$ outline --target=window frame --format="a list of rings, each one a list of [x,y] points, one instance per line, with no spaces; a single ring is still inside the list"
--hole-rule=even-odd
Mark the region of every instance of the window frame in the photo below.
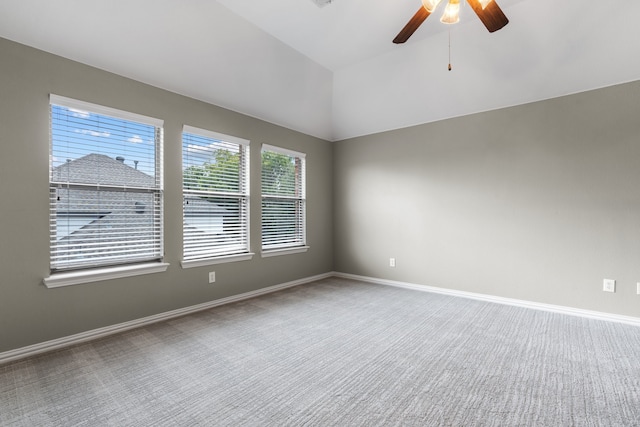
[[[188,268],[225,263],[251,260],[254,254],[250,249],[251,245],[250,236],[250,140],[188,125],[183,125],[183,130],[181,134],[182,148],[182,170],[184,174],[184,158],[185,142],[184,135],[189,134],[205,138],[215,142],[222,142],[237,145],[241,154],[238,180],[241,184],[238,193],[228,193],[220,191],[204,191],[186,190],[183,176],[182,192],[183,202],[182,218],[183,232],[182,257],[181,264],[182,268]],[[211,197],[236,199],[240,200],[240,206],[244,206],[241,210],[245,216],[239,220],[244,223],[244,233],[241,237],[244,241],[245,246],[241,251],[234,250],[204,257],[186,259],[185,252],[186,239],[185,230],[186,220],[185,199],[186,195],[195,195],[204,194]]]
[[[308,252],[309,247],[307,243],[307,223],[306,214],[307,210],[306,187],[306,153],[268,144],[262,144],[260,155],[261,163],[261,254],[262,258]],[[300,204],[299,212],[302,212],[296,218],[296,223],[301,224],[299,233],[300,237],[297,241],[290,244],[277,244],[264,246],[264,233],[265,229],[264,222],[264,201],[268,199],[277,200],[294,200]],[[300,175],[295,177],[301,181],[294,184],[299,187],[301,195],[298,197],[273,195],[264,193],[262,154],[266,151],[287,156],[301,160]]]
[[[49,178],[50,209],[49,220],[50,232],[49,236],[50,276],[43,279],[43,283],[49,288],[78,284],[166,271],[169,265],[164,260],[164,226],[163,211],[164,207],[163,140],[163,120],[83,101],[52,94],[50,94],[49,101]],[[69,190],[75,187],[98,192],[128,191],[132,194],[141,193],[152,194],[157,203],[153,207],[152,217],[154,221],[153,234],[154,250],[150,254],[132,262],[121,262],[112,258],[109,262],[86,262],[73,264],[55,263],[53,258],[58,244],[54,239],[54,232],[57,233],[58,209],[51,197],[52,192],[65,187]],[[54,180],[53,106],[57,106],[104,116],[111,118],[154,127],[154,149],[153,153],[154,183],[153,188],[128,186],[92,184],[68,181],[62,182]]]

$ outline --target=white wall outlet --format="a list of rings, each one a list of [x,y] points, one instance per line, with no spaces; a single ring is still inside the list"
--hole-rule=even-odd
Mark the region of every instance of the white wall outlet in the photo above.
[[[215,271],[211,271],[213,272],[209,272],[208,279],[209,279],[209,283],[213,283],[217,280],[216,279]]]
[[[389,266],[392,267],[396,267],[396,259],[394,258],[389,258]]]
[[[637,294],[640,295],[640,282],[638,282],[637,285]]]
[[[603,291],[608,292],[615,292],[615,280],[609,279],[604,279],[603,282]]]

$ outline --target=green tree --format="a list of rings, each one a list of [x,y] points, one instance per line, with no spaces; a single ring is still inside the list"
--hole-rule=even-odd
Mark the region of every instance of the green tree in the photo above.
[[[293,198],[300,195],[300,187],[296,181],[300,172],[301,165],[295,157],[270,151],[262,151],[262,193],[265,197],[262,201],[262,242],[264,247],[291,244],[298,242],[302,232],[300,220],[298,216],[301,209],[301,202]]]
[[[290,156],[269,151],[264,151],[262,154],[262,194],[276,195],[295,196],[295,191],[296,173],[294,161]]]
[[[206,162],[202,165],[193,165],[186,168],[183,173],[183,180],[185,188],[189,190],[200,190],[230,192],[240,192],[239,176],[240,160],[240,154],[232,152],[228,150],[216,150],[213,157],[212,161]]]

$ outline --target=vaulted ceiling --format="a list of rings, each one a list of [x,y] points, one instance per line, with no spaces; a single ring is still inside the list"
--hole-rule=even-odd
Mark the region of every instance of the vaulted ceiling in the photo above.
[[[640,79],[640,1],[596,5],[582,0],[496,0],[511,21],[504,29],[490,34],[465,3],[462,8],[461,23],[450,27],[439,22],[439,14],[432,15],[404,45],[393,45],[392,39],[421,5],[420,0],[335,0],[321,8],[311,0],[55,0],[1,0],[0,5],[0,36],[96,67],[329,140],[337,140],[565,95]],[[449,46],[453,70],[448,72]]]

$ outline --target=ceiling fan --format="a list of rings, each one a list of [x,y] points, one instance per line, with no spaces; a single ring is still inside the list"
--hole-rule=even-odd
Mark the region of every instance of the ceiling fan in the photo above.
[[[467,0],[467,1],[489,32],[494,32],[504,27],[509,21],[498,5],[495,0]],[[423,5],[410,20],[394,39],[393,43],[400,44],[406,42],[419,27],[435,9],[442,0],[422,0]],[[440,22],[451,24],[458,22],[459,16],[460,0],[449,0]]]

